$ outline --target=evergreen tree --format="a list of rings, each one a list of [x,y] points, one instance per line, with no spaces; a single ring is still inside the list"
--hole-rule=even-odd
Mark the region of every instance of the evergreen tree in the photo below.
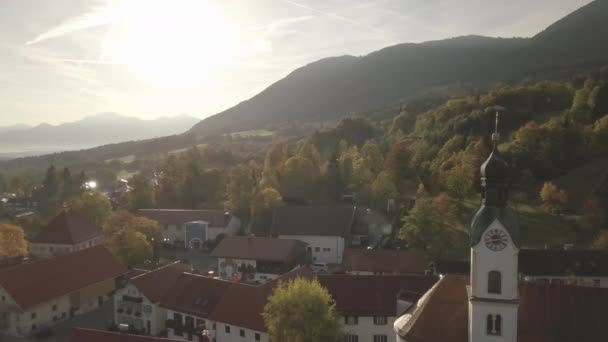
[[[63,190],[62,188],[62,193],[61,197],[62,201],[65,201],[72,197],[74,193],[73,185],[73,181],[69,168],[65,167],[63,171],[62,180]]]

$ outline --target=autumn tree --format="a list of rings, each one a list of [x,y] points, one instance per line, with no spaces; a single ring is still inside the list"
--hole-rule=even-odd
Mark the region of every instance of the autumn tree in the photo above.
[[[328,200],[332,203],[336,203],[340,202],[345,191],[346,185],[342,176],[341,168],[339,159],[337,154],[332,154],[329,161],[326,165],[324,174],[323,175],[323,192]]]
[[[265,306],[263,316],[271,340],[286,342],[334,342],[341,341],[340,327],[334,301],[326,289],[316,280],[311,281],[301,278],[279,283]]]
[[[276,189],[272,188],[265,188],[257,193],[253,198],[251,208],[252,217],[256,217],[264,208],[268,208],[279,207],[283,205],[283,201],[281,195]]]
[[[131,180],[129,183],[132,189],[129,193],[129,201],[131,209],[136,210],[136,209],[153,208],[155,207],[156,201],[155,191],[152,182],[149,178],[142,174],[137,174],[131,178]]]
[[[374,201],[377,207],[385,209],[387,205],[389,199],[396,199],[398,194],[394,179],[387,171],[382,171],[376,178],[372,185],[372,192],[374,197]]]
[[[74,198],[67,203],[68,207],[78,211],[86,217],[93,223],[99,226],[103,225],[105,221],[113,210],[109,199],[101,193],[96,191],[87,191],[89,192],[84,192],[78,197]]]
[[[414,174],[412,169],[410,165],[412,154],[409,148],[409,144],[405,142],[400,142],[392,145],[387,155],[386,162],[386,169],[397,183],[404,179],[412,177]]]
[[[256,188],[256,184],[252,169],[246,165],[238,165],[230,171],[226,188],[226,196],[227,200],[225,204],[232,211],[237,213],[242,218],[248,217],[252,199]]]
[[[5,257],[24,256],[28,254],[28,244],[26,239],[25,234],[22,228],[18,226],[7,224],[0,224],[0,258]]]
[[[593,243],[593,247],[599,249],[603,249],[608,250],[608,230],[604,230],[600,231],[598,236],[594,242]]]
[[[126,264],[130,266],[141,265],[147,260],[152,260],[154,248],[158,248],[162,242],[162,236],[159,224],[155,221],[142,217],[136,216],[126,211],[119,211],[111,215],[103,226],[105,242],[112,252]]]
[[[541,207],[547,212],[552,213],[556,213],[562,211],[566,208],[567,202],[567,195],[564,190],[560,190],[557,186],[550,182],[545,182],[540,192],[540,198],[542,202]]]
[[[295,156],[288,159],[285,163],[284,169],[280,179],[281,192],[304,197],[309,198],[314,195],[317,190],[317,182],[319,178],[319,169],[315,167],[314,163],[310,160],[301,156]]]
[[[414,207],[403,220],[403,225],[399,232],[399,238],[405,241],[410,248],[424,251],[435,259],[441,259],[458,247],[459,239],[461,235],[459,231],[460,226],[457,208],[452,199],[447,194],[443,193],[434,198],[418,198]]]

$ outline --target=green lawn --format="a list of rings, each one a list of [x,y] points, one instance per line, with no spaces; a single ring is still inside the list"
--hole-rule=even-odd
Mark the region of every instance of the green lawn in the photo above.
[[[567,192],[568,196],[569,207],[573,210],[576,211],[580,210],[583,203],[593,191],[598,182],[602,177],[604,173],[608,172],[608,157],[607,157],[583,165],[571,171],[567,174],[554,180],[554,184]]]
[[[527,248],[539,248],[560,246],[567,243],[573,243],[578,246],[585,247],[588,245],[588,241],[581,241],[577,234],[577,226],[576,222],[579,218],[577,216],[555,215],[548,214],[537,207],[526,204],[510,205],[519,215],[520,234],[522,247]],[[472,216],[474,212],[480,205],[480,199],[470,199],[463,202],[463,216]]]
[[[260,129],[256,129],[258,130],[253,130],[243,131],[239,132],[229,133],[232,137],[244,138],[251,137],[261,137],[270,136],[274,134],[274,132],[268,130]]]

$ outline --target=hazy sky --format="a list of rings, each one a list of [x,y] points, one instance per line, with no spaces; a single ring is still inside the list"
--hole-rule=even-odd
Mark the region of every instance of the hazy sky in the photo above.
[[[348,54],[363,55],[381,48],[403,42],[419,42],[470,34],[507,37],[532,35],[591,0],[248,0],[0,0],[0,125],[47,122],[56,123],[75,120],[95,113],[109,111],[145,118],[185,113],[202,118],[214,114],[254,95],[298,67],[324,57]]]

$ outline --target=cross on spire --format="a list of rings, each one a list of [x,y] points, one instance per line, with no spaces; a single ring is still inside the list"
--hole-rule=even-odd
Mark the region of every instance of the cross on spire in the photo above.
[[[494,148],[494,151],[497,147],[498,142],[500,137],[499,136],[498,130],[499,118],[499,113],[497,110],[496,114],[495,127],[495,131],[492,135],[493,150]]]

